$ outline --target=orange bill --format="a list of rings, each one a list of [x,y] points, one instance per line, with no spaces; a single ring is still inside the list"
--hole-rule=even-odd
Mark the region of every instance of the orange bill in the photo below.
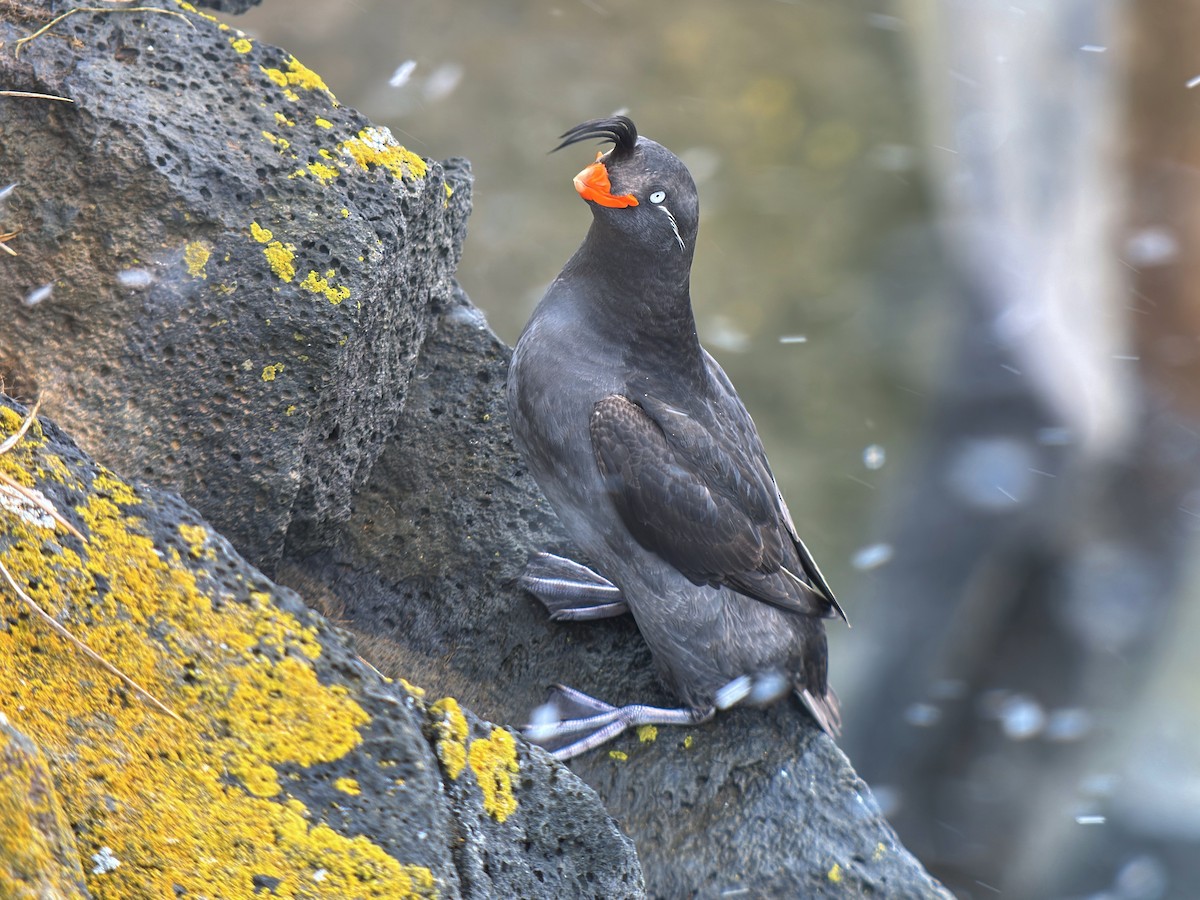
[[[599,159],[602,154],[598,154],[597,161],[583,169],[573,180],[574,186],[581,197],[606,207],[621,208],[638,205],[637,199],[631,194],[616,196],[611,193],[611,185],[607,169]]]

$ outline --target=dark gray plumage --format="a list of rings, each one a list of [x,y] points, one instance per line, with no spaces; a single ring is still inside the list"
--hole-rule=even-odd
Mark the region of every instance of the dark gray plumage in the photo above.
[[[823,618],[844,614],[798,534],[771,472],[756,428],[724,372],[698,342],[688,282],[698,225],[697,189],[685,165],[665,147],[639,136],[631,120],[620,116],[585,123],[566,133],[560,147],[595,137],[615,145],[575,178],[576,188],[592,207],[593,222],[581,247],[550,286],[516,345],[508,380],[508,409],[517,447],[565,526],[597,571],[542,553],[532,560],[522,581],[558,619],[588,619],[631,611],[664,678],[687,709],[616,708],[561,687],[554,698],[558,714],[530,731],[564,758],[591,748],[632,724],[695,722],[738,702],[769,702],[794,689],[826,732],[836,735],[839,725],[838,701],[826,682],[827,658]]]

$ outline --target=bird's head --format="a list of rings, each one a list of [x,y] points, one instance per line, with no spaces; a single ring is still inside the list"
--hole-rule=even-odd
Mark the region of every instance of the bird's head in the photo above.
[[[641,248],[657,252],[691,255],[697,234],[699,211],[697,190],[691,174],[681,160],[660,144],[638,135],[635,125],[628,117],[621,115],[584,122],[562,135],[562,142],[555,150],[590,139],[612,142],[612,149],[597,154],[596,160],[574,177],[575,188],[584,200],[588,201],[596,221],[617,232]]]

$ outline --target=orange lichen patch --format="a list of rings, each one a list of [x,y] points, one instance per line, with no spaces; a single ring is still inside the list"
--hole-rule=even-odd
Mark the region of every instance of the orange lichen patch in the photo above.
[[[436,751],[443,766],[452,779],[457,779],[465,768],[467,760],[466,740],[470,728],[455,698],[446,697],[439,700],[430,707],[429,716],[433,723],[437,738]]]
[[[318,74],[309,69],[298,61],[294,56],[289,56],[286,62],[287,72],[278,68],[260,67],[261,71],[274,83],[278,86],[285,89],[285,94],[290,94],[289,99],[299,99],[291,88],[298,88],[309,91],[319,90],[325,92],[332,103],[336,106],[337,102],[336,98]]]
[[[211,255],[211,250],[204,243],[197,241],[186,243],[184,253],[184,261],[189,274],[194,277],[207,278],[205,267]]]
[[[350,289],[343,285],[334,286],[329,283],[328,278],[332,278],[336,273],[332,270],[328,271],[325,278],[310,270],[304,280],[300,283],[300,287],[312,293],[323,295],[332,304],[337,305],[350,297],[351,293]]]
[[[357,136],[338,145],[339,151],[349,156],[365,169],[382,166],[398,178],[412,177],[421,178],[425,177],[428,167],[424,159],[400,145],[386,127],[370,126],[359,131]]]
[[[277,879],[273,897],[426,897],[435,893],[435,879],[428,869],[402,864],[364,836],[349,837],[313,820],[301,802],[285,797],[277,773],[280,766],[307,767],[340,760],[358,746],[368,715],[342,686],[321,684],[311,663],[323,652],[316,625],[281,609],[271,593],[230,586],[259,576],[237,559],[220,581],[188,559],[196,549],[217,546],[200,525],[165,526],[183,539],[184,554],[151,538],[150,516],[161,513],[152,502],[110,472],[86,466],[66,482],[83,494],[74,511],[88,539],[86,544],[0,511],[0,560],[36,602],[187,720],[183,725],[144,703],[26,613],[13,597],[0,591],[0,612],[9,624],[0,634],[0,711],[42,748],[55,774],[56,787],[85,859],[108,847],[118,867],[88,876],[88,887],[95,898],[206,896],[254,900],[256,875]],[[29,472],[70,470],[69,461],[54,456],[37,424],[0,462],[0,469],[15,478]],[[22,417],[0,407],[0,438],[15,431]],[[38,481],[39,489],[52,494],[49,479]]]
[[[516,810],[518,805],[512,790],[512,775],[519,771],[514,738],[507,730],[496,726],[489,737],[472,741],[468,751],[468,762],[482,791],[484,810],[499,822],[503,822]]]

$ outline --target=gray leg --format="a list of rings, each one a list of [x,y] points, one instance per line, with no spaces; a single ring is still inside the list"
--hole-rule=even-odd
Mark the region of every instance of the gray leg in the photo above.
[[[557,759],[566,760],[603,745],[629,728],[644,725],[695,725],[711,719],[715,710],[686,708],[668,709],[639,705],[615,707],[566,686],[553,685],[549,701],[534,711],[532,723],[522,731],[525,738],[544,747]]]
[[[536,596],[548,610],[552,621],[582,621],[613,617],[629,611],[618,587],[588,567],[565,558],[546,553],[538,553],[531,557],[518,581],[523,588]]]

